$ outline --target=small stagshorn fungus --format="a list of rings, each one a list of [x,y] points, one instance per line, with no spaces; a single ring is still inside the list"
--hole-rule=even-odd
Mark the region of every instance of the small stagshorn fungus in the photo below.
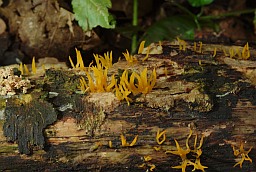
[[[234,154],[236,157],[240,156],[241,158],[241,160],[234,165],[234,167],[238,165],[240,165],[240,168],[242,168],[242,165],[244,161],[250,161],[248,162],[252,163],[252,159],[250,158],[248,154],[249,154],[252,149],[252,147],[248,148],[250,149],[246,151],[244,149],[244,143],[242,142],[241,141],[239,149],[235,149],[235,146],[234,145],[232,146]]]
[[[177,140],[175,140],[176,145],[177,149],[176,151],[166,151],[166,153],[169,153],[180,156],[182,161],[181,164],[182,165],[172,167],[172,168],[181,169],[182,169],[182,172],[186,172],[186,167],[189,166],[194,166],[194,169],[191,171],[199,170],[204,171],[205,168],[209,168],[207,167],[202,165],[200,161],[200,157],[202,153],[202,152],[201,148],[203,143],[203,139],[204,137],[202,136],[200,141],[199,146],[196,146],[197,142],[197,134],[195,137],[194,144],[194,148],[192,149],[190,148],[188,143],[190,138],[192,135],[192,130],[190,130],[190,133],[186,140],[186,149],[182,149],[179,144]],[[190,154],[191,152],[192,156],[196,158],[194,162],[186,157],[188,156],[186,155]]]
[[[80,78],[80,84],[79,88],[83,93],[88,92],[114,92],[118,100],[126,100],[129,105],[132,100],[129,96],[132,92],[134,96],[140,93],[145,94],[149,93],[152,90],[156,83],[156,70],[154,69],[148,78],[148,71],[145,67],[141,73],[132,72],[130,78],[128,75],[128,71],[124,70],[118,82],[118,79],[116,79],[114,74],[110,77],[108,77],[108,69],[112,67],[112,52],[109,53],[105,53],[104,56],[94,55],[95,60],[97,65],[93,66],[89,66],[85,71],[86,76],[87,80],[83,77]],[[77,63],[75,66],[70,58],[71,66],[76,69],[80,68],[84,69],[82,58],[80,53],[77,49]],[[128,63],[133,63],[136,61],[134,57],[129,55],[129,51],[124,55]]]

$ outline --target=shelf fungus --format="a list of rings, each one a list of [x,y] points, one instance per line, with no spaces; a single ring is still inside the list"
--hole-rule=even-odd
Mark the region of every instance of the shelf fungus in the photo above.
[[[239,167],[242,168],[242,165],[244,161],[250,161],[248,162],[252,163],[252,159],[250,158],[248,154],[249,154],[252,149],[252,147],[248,148],[250,149],[246,151],[244,149],[244,143],[242,142],[241,141],[239,149],[235,149],[235,147],[233,144],[232,146],[234,154],[234,156],[238,157],[239,156],[241,157],[240,161],[236,163],[233,167],[237,166],[237,165],[241,166]]]

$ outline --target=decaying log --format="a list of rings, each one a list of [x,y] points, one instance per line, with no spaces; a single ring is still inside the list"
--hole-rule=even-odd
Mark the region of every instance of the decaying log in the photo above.
[[[126,61],[122,60],[116,63],[109,70],[109,75],[121,76],[116,69],[140,72],[146,67],[150,73],[155,67],[157,75],[157,81],[153,90],[146,95],[140,94],[131,97],[133,101],[130,106],[124,101],[120,102],[112,92],[104,93],[89,93],[81,94],[76,92],[80,77],[83,73],[76,70],[49,69],[42,77],[31,79],[35,85],[29,93],[1,98],[1,111],[0,150],[0,170],[7,171],[77,171],[81,170],[94,171],[182,171],[171,167],[180,165],[182,161],[180,157],[166,151],[177,151],[175,140],[183,149],[187,149],[186,140],[191,150],[195,149],[194,144],[202,150],[200,157],[201,164],[208,167],[204,171],[256,171],[256,146],[256,88],[256,66],[254,49],[250,49],[251,56],[249,60],[225,57],[222,50],[230,46],[204,45],[202,52],[195,51],[192,46],[188,46],[186,50],[179,50],[179,46],[164,42],[162,54],[150,54],[148,60],[143,61],[144,55],[136,55],[138,62],[128,65]],[[233,167],[242,157],[235,157],[232,146],[238,150],[242,143],[246,151],[253,147],[248,154],[252,161],[244,161],[242,170],[239,166]],[[197,153],[187,155],[191,162],[195,162]],[[189,171],[194,170],[191,164],[185,169]],[[217,48],[217,56],[213,57],[213,49]],[[126,142],[122,141],[122,136],[126,137]],[[138,138],[136,143],[132,143],[136,137]],[[202,145],[200,145],[200,141],[203,136]],[[193,134],[189,136],[191,130]]]

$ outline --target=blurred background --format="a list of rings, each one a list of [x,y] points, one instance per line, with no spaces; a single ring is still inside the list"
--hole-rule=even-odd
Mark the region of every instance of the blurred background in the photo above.
[[[23,1],[15,0],[0,0],[0,66],[23,62],[24,63],[31,63],[33,56],[37,59],[48,57],[53,57],[61,61],[68,63],[68,56],[75,57],[75,47],[82,51],[85,63],[90,64],[93,53],[102,54],[108,51],[113,51],[113,58],[117,60],[126,49],[135,53],[139,43],[143,40],[146,40],[146,45],[163,40],[172,40],[178,37],[187,40],[203,41],[204,43],[225,44],[237,44],[248,41],[251,45],[255,44],[256,28],[256,5],[254,0],[178,0],[103,0],[94,6],[91,0],[27,0]]]

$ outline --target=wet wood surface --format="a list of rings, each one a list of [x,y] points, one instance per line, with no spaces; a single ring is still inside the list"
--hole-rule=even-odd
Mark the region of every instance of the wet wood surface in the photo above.
[[[182,171],[171,167],[179,166],[182,161],[181,157],[167,152],[177,150],[175,139],[181,147],[186,150],[186,139],[191,150],[194,148],[194,141],[198,147],[203,136],[201,148],[202,152],[200,159],[201,164],[208,167],[204,171],[232,171],[237,172],[248,171],[256,171],[256,146],[256,88],[256,66],[254,49],[250,48],[251,57],[247,60],[227,57],[222,50],[230,48],[229,46],[209,45],[203,45],[202,51],[194,50],[192,42],[185,50],[179,50],[179,45],[175,45],[165,42],[163,46],[163,54],[150,54],[148,60],[142,61],[145,55],[137,55],[138,62],[129,66],[125,60],[118,61],[110,70],[110,75],[118,69],[129,69],[140,72],[146,66],[149,72],[156,68],[157,78],[156,85],[150,93],[133,96],[129,107],[125,101],[119,102],[113,93],[92,93],[80,94],[72,92],[66,92],[51,85],[37,94],[31,93],[32,98],[36,100],[41,98],[45,92],[59,92],[56,97],[43,99],[40,105],[55,110],[57,118],[54,122],[46,127],[42,126],[45,141],[43,145],[39,142],[27,140],[26,144],[30,144],[29,155],[19,153],[21,139],[13,141],[5,137],[4,129],[8,128],[5,119],[1,119],[0,142],[0,170],[5,171],[62,171],[173,171]],[[244,161],[242,168],[238,166],[232,167],[242,158],[234,156],[232,145],[238,150],[242,143],[246,151],[253,147],[248,154],[252,161]],[[195,160],[194,154],[190,154],[186,157],[194,163]],[[16,100],[8,101],[6,107],[15,105]],[[34,108],[39,113],[50,112],[52,111],[42,111],[38,108]],[[23,108],[28,114],[33,107]],[[122,143],[121,135],[126,138],[126,144]],[[185,171],[191,171],[194,166],[188,166]],[[217,51],[217,56],[213,57],[215,47]],[[157,138],[157,134],[162,133],[161,137]],[[132,143],[137,136],[137,143]],[[238,46],[241,50],[244,46]],[[147,157],[153,158],[149,161]],[[20,96],[13,99],[20,99]],[[193,134],[189,136],[191,130]]]

